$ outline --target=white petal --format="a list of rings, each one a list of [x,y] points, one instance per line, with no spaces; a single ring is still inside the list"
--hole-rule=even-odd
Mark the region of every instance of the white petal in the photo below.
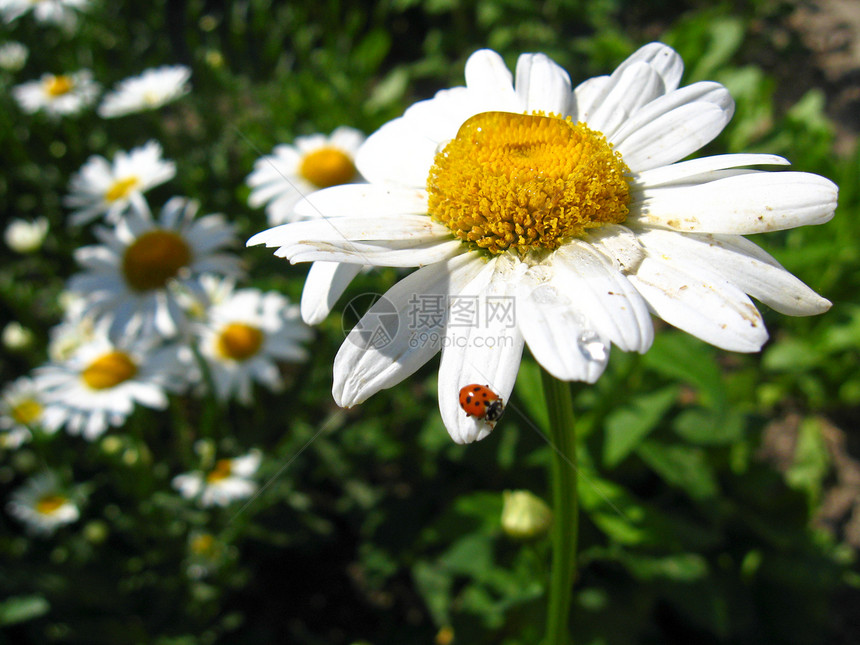
[[[682,88],[652,101],[631,115],[630,119],[609,138],[621,154],[626,164],[635,172],[639,172],[677,161],[700,148],[717,136],[730,120],[734,110],[734,103],[728,90],[716,82],[700,82]]]
[[[584,315],[588,321],[622,350],[643,353],[649,349],[653,340],[653,327],[647,305],[626,278],[602,253],[585,241],[575,241],[557,250],[553,260],[551,284],[570,299],[573,308]]]
[[[662,78],[667,92],[671,92],[677,88],[683,73],[683,61],[679,54],[670,47],[660,42],[654,42],[641,47],[620,65],[617,71],[637,62],[646,62],[659,73]]]
[[[725,154],[694,159],[659,167],[641,172],[636,178],[636,182],[645,189],[670,185],[702,183],[716,179],[714,175],[717,171],[747,166],[764,165],[790,165],[789,161],[780,156],[768,154]]]
[[[608,361],[610,338],[584,316],[571,298],[549,279],[543,271],[544,267],[537,266],[529,270],[520,282],[517,294],[517,323],[533,356],[550,374],[561,380],[595,382],[602,373]]]
[[[363,184],[346,184],[332,187],[314,192],[296,204],[295,212],[299,217],[314,218],[324,218],[345,216],[362,217],[370,217],[405,214],[427,214],[428,198],[426,190],[381,185]]]
[[[417,327],[413,320],[416,300],[421,298],[444,301],[449,294],[457,293],[487,265],[479,253],[465,253],[449,260],[419,269],[396,284],[365,314],[343,343],[334,361],[333,397],[341,407],[350,407],[365,400],[378,391],[396,384],[413,373],[439,350],[439,342],[428,342],[428,336],[435,333],[441,338],[445,315],[436,324]],[[395,316],[397,331],[393,331],[391,314]],[[387,333],[390,337],[381,336]]]
[[[838,188],[834,183],[823,177],[809,173],[793,172],[758,172],[721,179],[697,186],[647,189],[641,192],[641,202],[631,204],[631,222],[637,221],[642,224],[685,232],[695,232],[742,235],[788,229],[804,225],[824,223],[832,218],[836,205]]]
[[[819,296],[805,284],[786,270],[772,257],[752,242],[741,237],[682,234],[660,230],[642,231],[639,239],[650,253],[662,256],[689,267],[701,267],[718,274],[744,292],[783,314],[792,315],[813,315],[822,313],[830,308],[830,302]]]
[[[605,95],[590,113],[579,114],[579,118],[587,123],[588,127],[601,132],[611,140],[612,135],[629,117],[634,111],[663,93],[663,82],[658,73],[645,63],[638,63],[627,68],[617,79],[613,76],[612,81]]]
[[[569,76],[566,71],[544,54],[522,54],[518,59],[516,69],[516,91],[522,105],[522,110],[528,113],[535,111],[542,111],[547,114],[553,113],[560,115],[568,115],[571,99],[571,85]]]
[[[459,240],[446,240],[415,243],[409,240],[374,244],[347,241],[341,242],[321,242],[305,245],[295,245],[288,248],[292,263],[305,262],[330,262],[359,263],[372,266],[405,267],[424,266],[444,261],[462,253],[464,246]],[[286,258],[281,249],[274,255]]]
[[[512,74],[499,54],[489,49],[483,49],[477,51],[470,56],[466,63],[465,74],[466,85],[471,93],[480,98],[481,102],[486,104],[488,110],[520,112],[524,109],[513,88]]]
[[[692,275],[675,263],[660,261],[649,256],[643,261],[635,275],[629,276],[629,280],[645,299],[656,314],[668,323],[722,349],[741,352],[757,352],[768,338],[767,333],[760,315],[753,304],[745,294],[717,276],[705,278],[703,272]]]
[[[301,298],[301,317],[308,324],[318,324],[327,317],[337,300],[341,296],[352,280],[361,271],[362,265],[356,264],[329,262],[316,262],[311,265],[307,275]]]
[[[639,242],[636,235],[626,226],[616,225],[606,225],[589,231],[586,238],[591,246],[608,258],[619,271],[626,274],[635,272],[645,255],[645,251]]]
[[[355,159],[357,170],[372,184],[390,184],[419,188],[425,185],[439,142],[417,132],[401,117],[385,124],[368,138],[357,152]],[[402,149],[408,150],[410,154],[403,154]]]

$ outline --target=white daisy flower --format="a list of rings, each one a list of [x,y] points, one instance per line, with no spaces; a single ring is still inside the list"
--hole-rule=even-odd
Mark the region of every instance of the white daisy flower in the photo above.
[[[53,533],[61,526],[75,522],[80,518],[80,512],[73,495],[68,493],[55,474],[51,472],[46,472],[32,478],[12,493],[6,507],[7,512],[25,524],[33,534],[49,535]]]
[[[83,435],[89,442],[99,437],[111,426],[121,426],[137,404],[156,409],[164,409],[168,402],[166,390],[179,389],[185,371],[178,346],[156,346],[154,340],[147,339],[115,343],[111,342],[102,326],[91,341],[82,345],[65,361],[47,364],[34,370],[48,404],[44,417],[51,427],[65,426],[70,435]]]
[[[304,361],[308,355],[300,343],[309,339],[311,335],[310,329],[301,321],[298,308],[280,293],[248,289],[237,290],[209,309],[206,322],[198,325],[197,332],[201,354],[206,358],[219,399],[227,399],[235,395],[242,404],[252,404],[252,382],[260,383],[277,392],[283,385],[277,362],[282,361]]]
[[[45,415],[47,403],[43,386],[36,380],[25,376],[19,378],[5,386],[0,395],[0,447],[8,449],[15,449],[32,438],[31,429],[37,427],[47,432],[54,433],[58,428],[57,424],[45,422],[51,415]]]
[[[203,507],[218,506],[225,506],[235,500],[251,497],[258,487],[252,478],[260,465],[261,457],[260,451],[252,450],[246,455],[231,459],[218,459],[210,471],[195,471],[178,475],[172,481],[173,487],[177,489],[183,497],[190,499],[199,497],[199,502]]]
[[[180,65],[159,67],[146,70],[138,76],[125,79],[119,82],[114,89],[106,94],[98,108],[98,115],[104,118],[111,118],[158,108],[183,96],[190,91],[189,81],[191,73],[190,68]]]
[[[296,206],[297,214],[320,211],[332,219],[294,223],[261,232],[248,243],[282,247],[275,253],[293,261],[331,261],[420,268],[393,287],[359,322],[335,358],[333,394],[337,403],[348,408],[405,379],[442,348],[438,391],[442,419],[455,442],[471,442],[489,435],[493,422],[463,413],[458,400],[461,386],[486,383],[503,400],[509,399],[525,343],[538,362],[557,379],[595,382],[606,366],[611,342],[624,351],[646,352],[654,337],[650,313],[724,350],[757,352],[768,337],[761,317],[748,295],[789,316],[826,312],[830,305],[742,235],[826,222],[833,216],[838,188],[826,178],[799,172],[763,172],[745,167],[788,164],[783,158],[765,154],[735,154],[680,161],[719,135],[734,111],[729,91],[717,83],[701,82],[679,88],[683,64],[676,51],[656,42],[639,49],[609,76],[591,78],[572,90],[568,74],[542,53],[519,56],[515,81],[498,53],[479,50],[466,62],[466,86],[439,92],[433,99],[419,102],[368,138],[357,156],[357,167],[370,184],[333,187],[314,194]],[[401,324],[383,347],[364,340],[386,311],[397,312]]]
[[[89,0],[0,0],[0,14],[5,22],[9,23],[31,10],[37,21],[59,25],[74,26],[76,19],[75,10],[83,10],[89,5]]]
[[[4,231],[4,239],[8,247],[18,253],[25,254],[32,253],[40,249],[49,230],[49,224],[47,218],[43,217],[39,217],[32,221],[25,220],[18,218],[12,219]]]
[[[182,198],[172,198],[164,207],[156,222],[148,212],[131,211],[119,221],[113,230],[97,226],[94,232],[103,244],[84,247],[76,250],[75,258],[86,271],[71,277],[68,289],[84,298],[88,312],[102,320],[111,319],[110,335],[113,339],[125,335],[159,335],[170,338],[182,330],[187,320],[174,294],[179,290],[200,292],[200,275],[208,272],[232,275],[240,274],[239,257],[217,251],[236,242],[234,228],[219,213],[196,218],[198,203]]]
[[[8,41],[0,46],[0,69],[12,72],[16,72],[23,68],[29,55],[29,49],[22,43],[15,41]]]
[[[252,209],[265,205],[269,225],[274,226],[304,218],[297,216],[293,210],[299,200],[313,191],[337,185],[358,182],[360,178],[355,166],[355,155],[365,138],[362,132],[352,128],[343,126],[333,131],[329,137],[322,134],[297,137],[293,145],[282,144],[275,147],[270,155],[264,156],[257,160],[253,171],[246,180],[251,190],[248,201]]]
[[[132,207],[143,213],[146,209],[143,193],[173,178],[176,173],[175,162],[162,160],[162,147],[155,141],[150,141],[128,153],[119,151],[110,163],[102,156],[93,155],[71,179],[69,186],[70,194],[63,200],[66,206],[76,210],[71,216],[72,225],[82,225],[102,215],[110,222],[116,222],[120,214]]]
[[[35,340],[35,335],[32,330],[24,326],[16,320],[12,320],[4,326],[0,335],[3,347],[10,351],[17,352],[24,351],[32,347]]]
[[[224,302],[231,297],[235,289],[235,280],[231,277],[224,277],[213,274],[204,274],[199,278],[200,289],[195,291],[187,290],[177,290],[176,298],[189,320],[193,322],[203,322],[208,315],[209,309]]]
[[[90,70],[81,70],[73,73],[60,75],[44,74],[40,80],[26,82],[12,88],[13,95],[22,110],[30,114],[42,111],[53,117],[76,114],[94,103],[100,91],[100,85],[93,80]]]
[[[272,154],[259,159],[246,181],[250,188],[249,205],[255,209],[265,204],[269,226],[275,226],[291,221],[321,217],[320,213],[310,212],[300,217],[294,212],[295,205],[305,196],[319,189],[363,180],[355,167],[355,156],[365,137],[359,130],[344,126],[336,129],[329,137],[319,134],[296,138],[294,145],[280,145],[275,147]],[[312,264],[301,299],[301,314],[307,324],[318,324],[329,314],[334,304],[361,269],[361,265],[322,262]]]

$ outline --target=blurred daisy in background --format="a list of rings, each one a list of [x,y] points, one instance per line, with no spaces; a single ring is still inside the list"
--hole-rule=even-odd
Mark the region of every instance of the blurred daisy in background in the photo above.
[[[75,10],[83,10],[89,5],[89,0],[0,0],[0,14],[5,22],[9,23],[31,10],[36,20],[40,22],[50,23],[69,27],[74,26],[76,18]]]
[[[59,527],[77,521],[80,516],[78,494],[69,492],[68,488],[62,484],[56,474],[50,471],[34,476],[12,493],[6,507],[7,512],[25,524],[29,532],[46,536],[53,534]]]
[[[46,420],[54,427],[64,426],[71,435],[83,435],[89,442],[99,437],[110,427],[122,425],[137,403],[149,408],[162,409],[168,404],[167,391],[183,389],[185,373],[182,349],[175,345],[158,346],[153,339],[134,340],[116,344],[110,341],[103,327],[97,330],[94,338],[78,347],[65,361],[48,363],[34,370],[48,407],[45,413]]]
[[[14,251],[21,254],[33,253],[41,248],[49,229],[48,219],[44,217],[39,217],[31,221],[15,218],[10,221],[4,232],[4,240],[7,246]]]
[[[297,137],[293,145],[283,144],[276,146],[270,155],[263,156],[255,162],[254,170],[246,180],[251,190],[248,201],[252,209],[265,205],[269,225],[274,226],[300,219],[294,212],[295,205],[300,199],[317,190],[337,185],[361,181],[354,162],[356,153],[365,138],[363,132],[344,126],[336,129],[328,136],[321,134]]]
[[[138,76],[127,78],[116,84],[115,88],[106,94],[98,108],[98,115],[104,118],[111,118],[158,108],[183,96],[190,91],[189,81],[191,73],[190,68],[180,65],[148,69]]]
[[[188,538],[188,556],[186,560],[186,572],[189,578],[197,580],[202,579],[217,569],[229,554],[230,548],[227,544],[210,532],[193,531]]]
[[[49,330],[48,355],[51,361],[58,362],[64,361],[74,354],[77,348],[93,340],[97,334],[96,316],[87,311],[87,301],[78,294],[65,290],[59,296],[60,305],[64,313],[63,320]],[[102,322],[103,327],[107,326]]]
[[[744,167],[788,164],[783,158],[765,154],[735,154],[680,161],[715,138],[730,120],[735,105],[728,91],[715,81],[678,88],[684,66],[678,53],[659,42],[640,47],[610,75],[587,80],[573,90],[567,73],[542,53],[520,55],[514,77],[498,53],[480,49],[465,64],[466,86],[441,91],[432,99],[417,103],[369,137],[357,155],[357,166],[370,184],[339,186],[319,191],[295,206],[299,216],[322,212],[330,218],[288,224],[256,235],[247,243],[280,247],[276,254],[296,262],[333,261],[420,268],[390,289],[365,315],[340,348],[333,365],[333,395],[339,406],[350,407],[407,378],[441,349],[438,394],[442,420],[455,442],[466,443],[487,437],[494,424],[463,412],[459,402],[459,388],[471,383],[487,384],[505,401],[514,387],[524,344],[547,372],[561,380],[596,381],[606,367],[611,342],[624,351],[647,352],[654,336],[650,313],[720,349],[757,352],[768,337],[762,318],[748,295],[787,315],[816,315],[831,305],[743,235],[827,222],[836,208],[837,186],[821,176],[798,172],[762,172]],[[399,313],[401,323],[394,338],[382,348],[361,341],[389,308]],[[463,313],[452,306],[475,301],[474,315],[458,325]],[[441,314],[425,325],[430,309],[441,302]]]
[[[88,69],[62,75],[44,74],[41,79],[23,83],[12,88],[13,95],[22,110],[31,114],[42,111],[53,117],[77,114],[94,103],[100,91],[100,85],[93,80],[92,74]]]
[[[235,289],[235,279],[231,277],[226,277],[213,274],[204,274],[199,277],[199,288],[193,291],[189,290],[177,289],[175,295],[177,301],[185,313],[190,322],[204,322],[210,308],[222,303],[232,296]]]
[[[300,343],[311,338],[311,331],[302,321],[297,307],[281,294],[248,288],[237,290],[209,309],[206,322],[198,326],[199,348],[207,363],[218,397],[224,400],[234,396],[246,406],[252,403],[252,382],[259,382],[274,391],[280,390],[283,385],[277,363],[281,361],[298,362],[307,359],[307,353]]]
[[[258,488],[252,477],[259,467],[261,460],[261,453],[254,449],[245,455],[231,459],[220,459],[215,462],[212,468],[206,471],[199,470],[178,475],[172,480],[173,487],[186,499],[198,498],[200,504],[205,507],[216,506],[225,506],[233,501],[250,497]]]
[[[176,173],[175,162],[162,160],[162,147],[157,141],[149,141],[144,145],[128,152],[119,151],[110,162],[102,156],[93,155],[70,180],[69,187],[70,194],[64,199],[64,206],[76,210],[71,216],[72,225],[81,225],[104,215],[109,222],[116,222],[119,215],[131,207],[141,212],[149,212],[144,202],[143,193],[173,178]]]
[[[337,129],[329,136],[318,134],[297,138],[293,145],[283,144],[275,147],[272,153],[257,160],[253,171],[246,180],[250,188],[249,205],[254,208],[265,205],[269,226],[275,226],[293,221],[325,217],[325,213],[310,209],[299,216],[294,209],[300,200],[317,190],[337,185],[363,181],[355,165],[355,157],[365,137],[359,130],[343,126]],[[335,303],[362,268],[361,264],[319,262],[311,265],[301,300],[301,314],[307,324],[318,324],[328,315]]]
[[[23,68],[29,55],[29,49],[22,43],[15,41],[8,41],[0,45],[0,69],[10,72],[16,72]]]
[[[172,338],[184,328],[186,317],[174,294],[177,290],[201,293],[200,275],[206,273],[237,275],[242,273],[238,256],[218,251],[237,242],[234,229],[221,214],[211,214],[197,218],[198,203],[179,197],[167,201],[156,221],[150,214],[131,211],[116,224],[115,228],[96,227],[94,233],[103,244],[79,248],[74,255],[85,272],[74,275],[69,282],[69,290],[84,298],[86,312],[102,320],[110,320],[110,337],[159,335]]]
[[[27,376],[23,376],[7,384],[0,395],[0,447],[8,449],[15,449],[32,438],[31,429],[36,428],[52,433],[59,429],[55,419],[50,423],[46,421],[52,415],[46,415],[46,400],[44,388],[37,380]]]
[[[1,335],[3,347],[10,351],[17,352],[25,351],[29,349],[33,346],[35,339],[35,335],[33,331],[26,327],[16,320],[12,320],[4,326]]]

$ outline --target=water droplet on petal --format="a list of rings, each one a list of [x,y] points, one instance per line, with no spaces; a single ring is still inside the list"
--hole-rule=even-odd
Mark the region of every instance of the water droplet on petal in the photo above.
[[[597,333],[591,330],[581,332],[577,339],[577,345],[580,351],[588,361],[604,363],[608,358],[608,346],[602,341]]]

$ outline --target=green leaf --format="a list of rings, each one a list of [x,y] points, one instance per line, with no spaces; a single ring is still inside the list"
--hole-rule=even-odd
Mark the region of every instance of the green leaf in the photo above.
[[[678,388],[673,385],[647,394],[636,396],[630,404],[615,410],[607,416],[605,424],[606,429],[603,450],[603,462],[608,467],[615,466],[631,453],[656,427],[677,398]]]
[[[668,483],[682,489],[695,499],[701,499],[713,497],[718,491],[716,480],[711,467],[706,458],[706,454],[702,449],[679,445],[667,445],[650,439],[639,446],[636,453],[658,474]]]
[[[44,597],[37,595],[19,596],[10,598],[0,603],[0,625],[4,626],[35,619],[47,613],[50,608],[50,604]]]
[[[804,491],[808,496],[810,504],[816,504],[819,499],[824,479],[828,474],[830,467],[830,459],[826,442],[823,435],[821,422],[814,418],[805,418],[800,426],[794,454],[794,462],[786,473],[786,480],[789,485],[796,489]]]
[[[443,568],[424,561],[417,561],[412,568],[412,574],[419,592],[422,596],[436,625],[451,625],[449,609],[451,601],[452,576]]]
[[[745,418],[743,413],[735,409],[729,408],[722,410],[707,410],[699,408],[683,410],[674,420],[673,428],[679,437],[689,442],[704,445],[717,445],[734,443],[743,437]]]
[[[725,407],[726,392],[721,371],[714,358],[714,349],[688,334],[678,333],[663,333],[657,335],[651,349],[643,357],[643,364],[659,374],[688,383],[700,390],[704,404],[718,408]]]

